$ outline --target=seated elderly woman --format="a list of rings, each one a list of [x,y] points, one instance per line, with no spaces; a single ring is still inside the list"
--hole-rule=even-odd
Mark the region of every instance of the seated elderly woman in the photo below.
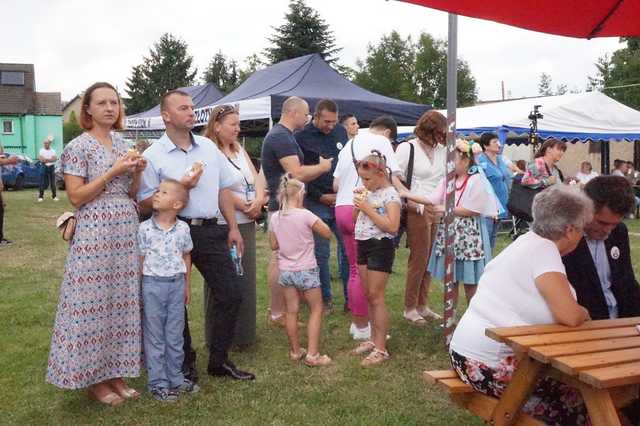
[[[477,390],[490,396],[500,398],[514,371],[517,363],[513,351],[506,345],[495,341],[485,336],[486,328],[555,323],[576,327],[590,318],[587,310],[576,302],[575,293],[567,279],[561,257],[575,249],[583,235],[583,226],[592,220],[593,208],[591,200],[578,189],[563,185],[555,185],[536,195],[533,204],[533,223],[529,232],[519,238],[504,250],[487,265],[479,282],[477,292],[454,333],[450,347],[450,355],[453,366],[461,379]],[[571,425],[588,424],[588,414],[578,391],[566,385],[547,378],[539,381],[523,411],[548,424]]]

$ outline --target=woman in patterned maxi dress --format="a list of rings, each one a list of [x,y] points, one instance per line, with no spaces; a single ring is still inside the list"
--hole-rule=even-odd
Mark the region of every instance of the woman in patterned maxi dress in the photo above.
[[[52,337],[47,376],[47,381],[60,388],[69,389],[87,388],[90,396],[105,404],[115,405],[140,394],[127,386],[122,378],[139,376],[141,360],[140,270],[136,239],[138,217],[132,196],[137,192],[141,173],[146,165],[145,159],[128,152],[128,145],[112,130],[121,128],[123,114],[119,97],[114,88],[107,83],[96,83],[84,93],[81,115],[81,125],[88,131],[69,143],[61,157],[61,167],[70,201],[76,208],[77,227],[69,248]]]

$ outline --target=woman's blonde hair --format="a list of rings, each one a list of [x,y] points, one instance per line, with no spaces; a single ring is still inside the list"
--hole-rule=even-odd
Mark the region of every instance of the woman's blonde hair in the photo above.
[[[215,142],[219,149],[223,149],[222,143],[219,140],[218,134],[215,130],[215,123],[222,123],[226,116],[233,114],[239,114],[237,110],[231,105],[218,105],[211,111],[207,125],[204,130],[203,136],[208,138]],[[240,147],[236,140],[231,147],[232,151],[236,153],[240,151]]]
[[[284,212],[290,208],[290,200],[298,194],[303,191],[305,187],[304,183],[299,180],[295,179],[290,173],[286,173],[281,177],[278,193],[278,199],[280,206],[280,210]]]

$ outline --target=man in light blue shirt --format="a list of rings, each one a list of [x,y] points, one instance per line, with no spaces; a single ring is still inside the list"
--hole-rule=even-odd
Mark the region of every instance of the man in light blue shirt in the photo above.
[[[178,217],[190,225],[191,237],[193,241],[192,261],[204,278],[209,296],[205,302],[205,332],[209,338],[209,355],[208,373],[215,376],[228,376],[238,380],[253,380],[255,375],[239,370],[228,358],[228,352],[232,342],[239,307],[242,299],[230,254],[230,248],[235,245],[239,254],[243,253],[243,241],[236,222],[232,196],[229,188],[233,182],[233,174],[226,159],[213,142],[206,138],[194,135],[190,132],[196,122],[192,100],[186,92],[175,90],[164,95],[161,102],[161,114],[166,127],[166,133],[143,153],[149,164],[143,174],[138,199],[143,210],[151,210],[151,198],[162,180],[168,178],[178,180],[189,189],[189,201]],[[191,347],[187,321],[185,321],[185,376],[194,382],[197,377],[195,366],[195,353]],[[216,217],[220,211],[228,225],[218,224]]]

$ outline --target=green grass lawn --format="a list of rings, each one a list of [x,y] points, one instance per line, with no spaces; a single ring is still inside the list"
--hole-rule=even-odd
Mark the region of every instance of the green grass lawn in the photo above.
[[[364,369],[359,366],[360,358],[348,355],[354,344],[348,336],[349,319],[342,313],[341,285],[335,280],[336,312],[326,319],[323,329],[323,350],[335,359],[335,365],[325,369],[313,369],[289,362],[286,336],[282,330],[268,328],[265,323],[267,301],[266,274],[267,244],[263,234],[259,231],[258,300],[258,342],[252,349],[231,355],[236,364],[257,373],[257,380],[252,383],[240,383],[210,377],[205,374],[206,354],[203,335],[202,280],[197,272],[193,281],[193,299],[190,316],[201,376],[202,392],[171,405],[157,403],[145,393],[141,399],[115,408],[105,407],[88,399],[82,391],[60,391],[44,381],[51,333],[67,248],[54,228],[55,218],[70,207],[63,192],[59,204],[49,200],[36,204],[36,193],[32,190],[5,193],[6,211],[5,236],[15,242],[12,246],[0,249],[0,411],[0,424],[267,424],[271,425],[314,424],[481,425],[480,421],[452,404],[439,389],[425,384],[420,377],[423,370],[449,368],[440,329],[434,324],[422,329],[412,326],[402,319],[402,304],[407,251],[399,249],[387,294],[392,317],[390,348],[392,361],[376,368]],[[431,294],[431,305],[441,312],[442,300],[441,286],[435,282]],[[631,236],[636,274],[639,268],[640,236]],[[640,220],[629,221],[631,232],[640,234]],[[130,381],[138,389],[144,389],[145,377]],[[506,236],[499,241],[500,248],[507,244]]]

